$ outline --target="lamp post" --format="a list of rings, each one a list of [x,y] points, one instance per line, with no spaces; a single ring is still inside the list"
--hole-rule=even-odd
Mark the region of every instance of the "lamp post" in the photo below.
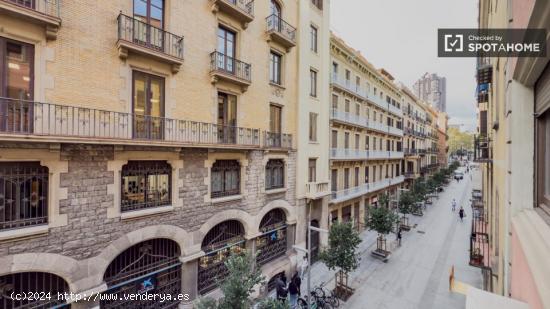
[[[308,260],[308,267],[307,271],[308,275],[307,286],[307,300],[308,308],[312,307],[311,306],[311,294],[310,296],[311,288],[311,251],[311,231],[323,232],[328,233],[329,231],[325,229],[318,228],[311,225],[311,201],[309,201],[308,222],[308,240],[307,249],[294,245],[293,248],[299,251],[301,251],[307,254]]]

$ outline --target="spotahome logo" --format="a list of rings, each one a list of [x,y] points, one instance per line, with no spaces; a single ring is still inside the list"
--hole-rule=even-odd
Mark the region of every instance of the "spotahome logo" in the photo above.
[[[477,57],[481,56],[488,57],[546,57],[546,29],[438,29],[438,57]]]

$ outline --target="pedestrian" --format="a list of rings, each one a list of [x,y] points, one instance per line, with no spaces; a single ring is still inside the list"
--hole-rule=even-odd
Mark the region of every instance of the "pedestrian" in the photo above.
[[[298,289],[298,294],[301,295],[301,288],[302,278],[301,280],[300,275],[297,270],[293,276],[293,280],[294,280],[296,285]]]
[[[398,246],[401,246],[402,233],[401,228],[398,229],[397,238],[398,242]]]
[[[287,291],[285,282],[284,281],[286,281],[286,278],[283,273],[283,275],[278,277],[275,282],[276,290],[276,295],[277,299],[281,301],[281,302],[286,301],[288,291]],[[283,276],[285,280],[283,281]]]
[[[452,201],[452,210],[454,213],[456,206],[456,201],[454,198]]]
[[[304,254],[302,262],[300,266],[300,278],[303,279],[307,270],[309,264],[308,261],[308,256]]]
[[[295,308],[297,306],[297,302],[299,295],[299,289],[297,285],[296,278],[298,277],[296,272],[296,274],[292,277],[288,286],[288,291],[290,298],[290,306],[291,308]]]
[[[463,218],[465,214],[464,213],[464,209],[461,207],[459,211],[459,216],[462,223],[463,219]]]

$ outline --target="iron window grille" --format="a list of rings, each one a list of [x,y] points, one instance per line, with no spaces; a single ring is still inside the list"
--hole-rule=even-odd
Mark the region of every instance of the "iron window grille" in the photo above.
[[[260,232],[263,234],[256,239],[256,247],[259,252],[256,259],[257,265],[260,266],[264,265],[273,260],[285,255],[287,248],[287,235],[286,214],[280,209],[275,209],[268,212],[262,219],[260,226]]]
[[[121,211],[123,212],[155,207],[166,206],[171,204],[171,174],[172,170],[170,165],[165,161],[131,161],[122,167],[121,196]]]
[[[213,165],[211,171],[211,197],[214,198],[236,195],[240,194],[240,170],[241,168],[239,162],[235,160],[217,160]]]
[[[244,229],[241,223],[235,220],[230,220],[221,223],[212,228],[206,235],[202,243],[202,249],[206,254],[199,259],[198,268],[197,284],[198,288],[198,293],[202,295],[218,287],[218,283],[224,280],[229,273],[224,263],[231,254],[239,254],[244,251],[245,247]]]
[[[70,306],[57,297],[58,293],[63,293],[70,292],[68,284],[60,277],[54,274],[39,272],[25,272],[6,275],[0,277],[0,308],[18,309],[27,308],[37,308],[41,309],[50,308],[70,308]],[[42,298],[38,297],[34,298],[23,298],[19,300],[14,299],[9,295],[14,294],[23,294],[36,293],[36,295],[51,295],[51,299]]]
[[[49,171],[47,167],[41,166],[39,162],[4,162],[0,164],[0,230],[4,230],[46,224],[48,223],[48,181]]]
[[[272,159],[267,162],[266,169],[266,189],[269,190],[273,189],[284,188],[284,178],[285,174],[284,172],[285,168],[284,165],[284,161],[280,159]]]
[[[182,274],[180,258],[180,249],[177,243],[168,239],[152,239],[137,244],[127,249],[116,257],[108,267],[104,275],[104,280],[108,286],[105,297],[100,304],[100,308],[177,308],[178,304],[177,295],[181,293],[181,280]],[[164,294],[171,294],[173,299],[162,302],[153,299],[149,300],[137,300],[125,299],[124,295],[141,293]]]

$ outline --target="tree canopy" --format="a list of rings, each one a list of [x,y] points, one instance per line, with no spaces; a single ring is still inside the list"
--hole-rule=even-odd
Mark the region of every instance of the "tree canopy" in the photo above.
[[[320,258],[326,265],[329,269],[333,270],[337,268],[347,274],[358,267],[359,259],[356,251],[361,241],[358,233],[350,223],[345,223],[335,222],[330,228],[328,240],[328,248],[320,253]]]

